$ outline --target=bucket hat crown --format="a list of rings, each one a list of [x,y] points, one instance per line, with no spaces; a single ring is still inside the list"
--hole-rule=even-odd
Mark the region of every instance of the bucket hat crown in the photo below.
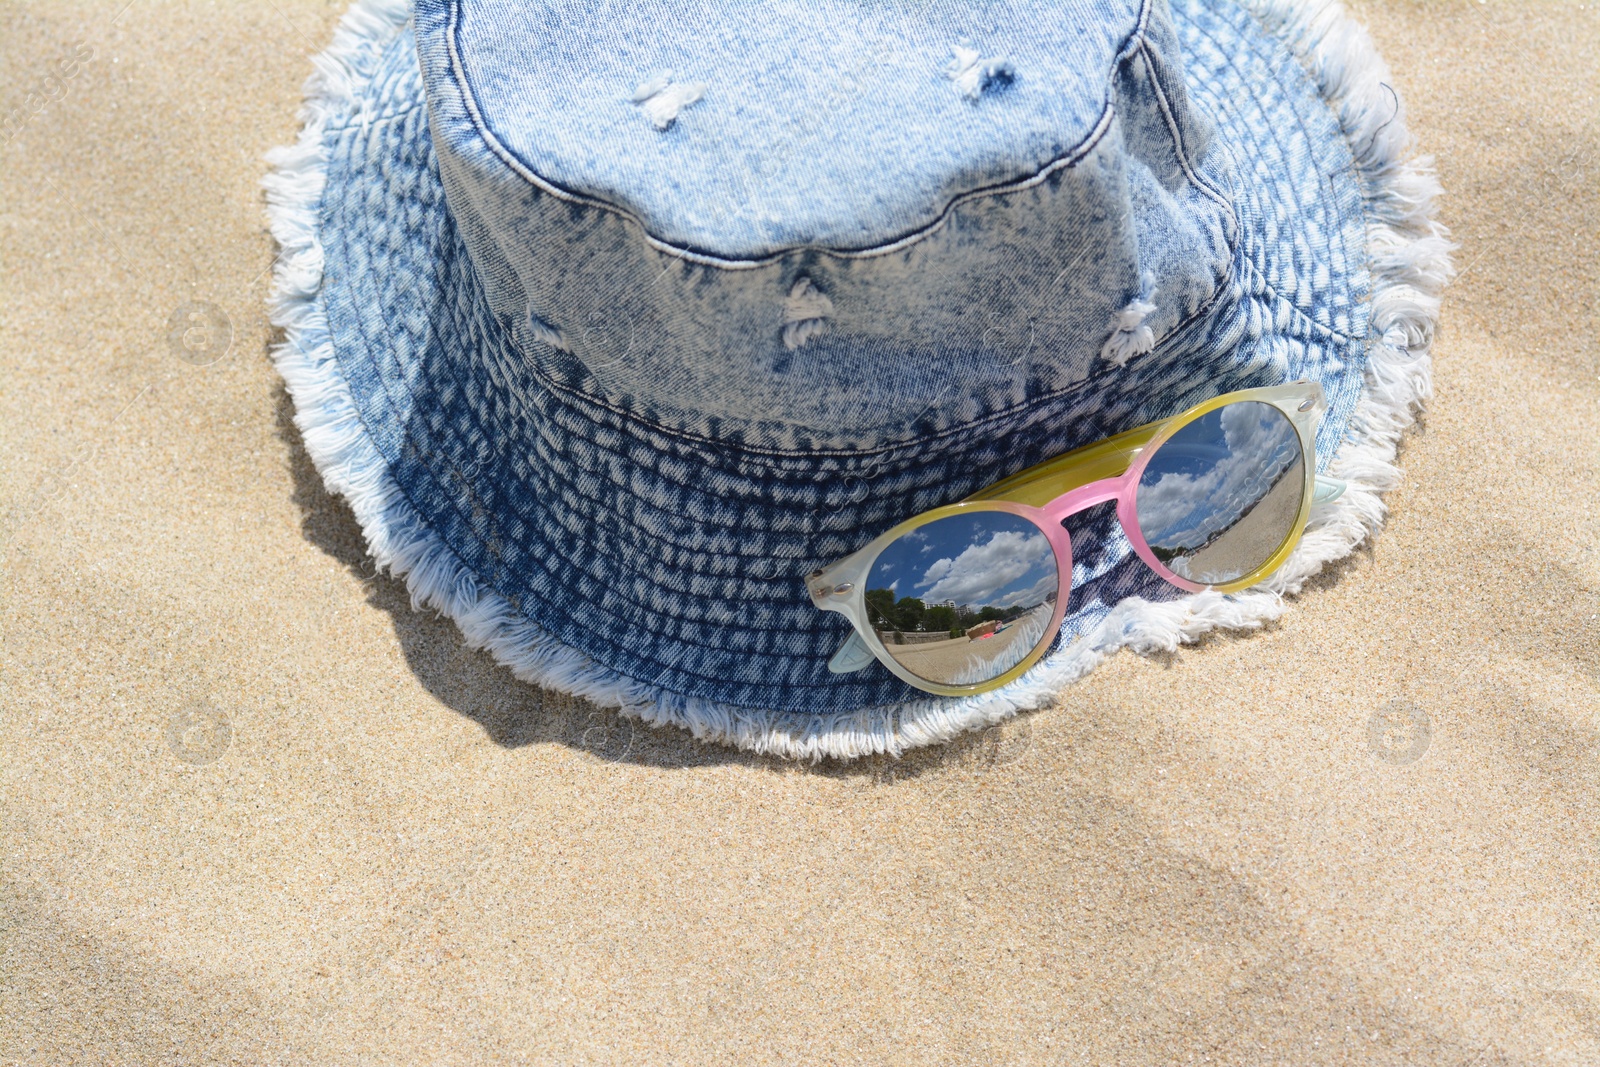
[[[1353,546],[1379,519],[1396,439],[1428,387],[1428,348],[1450,245],[1432,215],[1433,180],[1408,151],[1397,99],[1366,39],[1336,11],[1224,0],[879,4],[528,4],[507,0],[420,0],[415,7],[364,0],[348,17],[309,88],[305,132],[268,181],[282,260],[275,314],[289,335],[278,355],[308,448],[330,486],[350,499],[376,556],[522,677],[747,747],[810,756],[903,750],[1038,705],[1116,646],[1166,646],[1217,625],[1250,626],[1282,610],[1281,594]],[[928,698],[878,667],[843,676],[826,669],[847,624],[813,610],[803,576],[907,517],[1040,461],[1227,391],[1299,379],[1320,382],[1329,400],[1317,454],[1352,490],[1315,516],[1299,552],[1264,590],[1177,597],[1157,587],[1106,522],[1075,530],[1075,599],[1056,650],[1015,683],[976,698]]]

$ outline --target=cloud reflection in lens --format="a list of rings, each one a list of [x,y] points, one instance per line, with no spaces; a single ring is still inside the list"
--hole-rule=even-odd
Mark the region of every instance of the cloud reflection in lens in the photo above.
[[[1136,497],[1137,523],[1153,554],[1177,575],[1200,584],[1226,584],[1259,569],[1291,535],[1302,504],[1305,477],[1302,449],[1296,432],[1286,415],[1273,406],[1255,401],[1242,401],[1222,407],[1184,426],[1157,450],[1142,473]]]
[[[870,620],[881,641],[896,661],[924,680],[951,685],[977,684],[999,676],[1020,662],[1044,640],[1060,589],[1055,554],[1044,534],[1029,521],[1003,511],[976,511],[935,520],[901,537],[879,555],[869,575],[865,599]]]

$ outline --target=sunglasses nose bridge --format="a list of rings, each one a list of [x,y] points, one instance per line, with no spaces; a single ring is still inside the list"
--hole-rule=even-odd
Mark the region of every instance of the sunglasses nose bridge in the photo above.
[[[1072,490],[1048,503],[1042,510],[1048,519],[1057,523],[1072,515],[1096,504],[1118,499],[1121,495],[1124,479],[1120,476],[1091,483]]]

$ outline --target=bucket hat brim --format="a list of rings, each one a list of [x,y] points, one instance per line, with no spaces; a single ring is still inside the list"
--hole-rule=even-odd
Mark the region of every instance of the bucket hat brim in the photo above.
[[[937,698],[877,682],[810,705],[799,665],[810,671],[836,634],[787,636],[780,618],[747,649],[731,634],[721,656],[771,655],[760,682],[718,684],[715,659],[645,661],[603,642],[603,623],[660,625],[649,588],[594,591],[584,651],[554,622],[536,623],[523,596],[497,587],[493,562],[503,554],[547,551],[517,508],[537,499],[550,468],[525,470],[525,502],[471,477],[490,426],[467,424],[497,403],[481,383],[441,365],[436,342],[442,333],[468,346],[490,365],[519,358],[507,328],[490,314],[448,210],[429,144],[427,113],[404,1],[360,0],[345,17],[309,82],[300,141],[269,156],[276,169],[266,180],[273,234],[281,246],[271,313],[287,337],[273,355],[292,397],[306,448],[328,487],[351,505],[376,561],[406,581],[414,603],[454,618],[469,644],[486,650],[525,681],[592,700],[648,722],[681,726],[706,739],[800,759],[900,753],[1043,706],[1116,649],[1169,650],[1210,630],[1256,628],[1285,611],[1285,597],[1371,534],[1385,516],[1382,493],[1397,483],[1396,448],[1430,389],[1431,348],[1440,292],[1450,275],[1450,241],[1433,214],[1437,189],[1428,160],[1415,158],[1386,69],[1367,36],[1334,5],[1282,1],[1174,0],[1171,11],[1185,52],[1188,89],[1235,155],[1240,235],[1229,289],[1185,335],[1266,355],[1237,362],[1249,368],[1277,361],[1283,376],[1321,380],[1331,402],[1317,441],[1321,470],[1349,484],[1341,499],[1316,509],[1298,550],[1270,580],[1244,593],[1175,595],[1113,541],[1083,568],[1058,647],[1018,681],[981,697]],[[568,410],[555,392],[536,399],[555,422],[627,459],[624,436],[604,412]],[[723,461],[664,443],[655,475],[692,481],[695,463]],[[1168,382],[1171,395],[1196,398],[1261,381]],[[590,529],[594,552],[627,552],[626,534]],[[1113,433],[1133,411],[1110,404],[1098,432]],[[588,580],[579,567],[566,577],[581,587]],[[417,478],[437,491],[419,495]]]

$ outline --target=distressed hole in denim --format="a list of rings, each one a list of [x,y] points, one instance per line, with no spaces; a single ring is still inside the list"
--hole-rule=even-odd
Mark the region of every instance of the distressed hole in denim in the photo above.
[[[560,350],[568,350],[568,345],[560,331],[537,314],[529,312],[529,325],[532,336],[538,341]]]
[[[1016,70],[1012,61],[1005,57],[982,57],[978,50],[960,45],[952,47],[954,57],[946,68],[946,75],[955,85],[958,92],[969,100],[978,100],[986,91],[1007,89],[1016,79]]]
[[[672,70],[663,70],[652,75],[635,87],[630,101],[640,108],[657,130],[663,131],[672,126],[683,110],[698,102],[703,98],[706,88],[705,83],[672,83]]]
[[[832,316],[834,309],[831,299],[813,286],[809,278],[801,277],[795,283],[785,301],[783,338],[785,346],[790,350],[797,349],[825,329],[827,319]]]
[[[1112,317],[1113,332],[1101,349],[1100,357],[1118,367],[1123,367],[1133,358],[1150,352],[1155,346],[1155,334],[1146,320],[1156,310],[1153,280],[1147,273],[1142,279],[1142,289],[1140,295]]]

